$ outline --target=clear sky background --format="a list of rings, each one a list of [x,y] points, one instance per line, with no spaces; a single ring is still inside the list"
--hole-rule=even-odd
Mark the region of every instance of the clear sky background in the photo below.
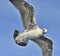
[[[25,47],[19,46],[16,44],[15,43],[13,37],[13,33],[15,29],[17,29],[21,31],[24,31],[24,29],[22,25],[21,18],[21,17],[18,10],[8,1],[10,0],[0,0],[0,56],[42,56],[41,48],[39,48],[39,46],[35,43],[31,41],[29,41],[28,45]],[[39,26],[39,27],[44,28],[46,28],[48,31],[48,33],[44,35],[48,36],[48,38],[52,39],[53,43],[53,51],[52,56],[60,56],[60,0],[25,0],[32,5],[35,9],[35,15],[37,23]]]

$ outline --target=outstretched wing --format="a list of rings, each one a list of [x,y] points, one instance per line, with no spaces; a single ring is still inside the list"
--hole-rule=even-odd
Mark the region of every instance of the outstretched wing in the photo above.
[[[42,36],[42,37],[34,39],[31,40],[33,41],[39,45],[41,47],[42,51],[42,55],[45,56],[51,56],[52,54],[52,44],[53,44],[51,40],[44,36]]]
[[[26,30],[28,30],[37,25],[36,24],[36,23],[34,15],[34,8],[29,4],[23,0],[10,0],[13,5],[18,9],[21,14],[23,25]]]

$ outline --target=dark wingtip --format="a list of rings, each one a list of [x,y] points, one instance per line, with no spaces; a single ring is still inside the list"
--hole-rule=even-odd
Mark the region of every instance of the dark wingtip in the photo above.
[[[16,30],[15,30],[13,35],[14,39],[15,41],[15,38],[20,34],[18,33],[22,33],[20,31]],[[17,41],[14,42],[20,46],[26,46],[28,44],[24,42],[25,41],[21,42],[17,43],[19,42]]]
[[[19,43],[16,43],[21,46],[26,46],[27,44],[23,42]]]
[[[15,30],[13,35],[14,39],[18,36],[19,32],[18,30]]]
[[[10,0],[8,1],[12,2],[14,1]]]

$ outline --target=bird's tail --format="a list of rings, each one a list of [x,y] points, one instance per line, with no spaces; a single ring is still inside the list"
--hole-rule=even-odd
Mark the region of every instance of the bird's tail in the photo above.
[[[21,32],[17,30],[15,30],[13,35],[14,39],[18,36]]]
[[[20,34],[22,34],[24,33],[17,30],[15,30],[13,35],[15,43],[19,45],[20,46],[26,46],[28,42],[28,39],[27,38],[23,39],[23,38],[24,37],[26,36],[20,36]],[[22,37],[22,38],[21,38],[21,37]]]

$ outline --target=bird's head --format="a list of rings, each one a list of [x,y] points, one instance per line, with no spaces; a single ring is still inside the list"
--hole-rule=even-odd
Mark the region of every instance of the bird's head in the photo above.
[[[47,29],[43,29],[43,34],[47,33]]]

